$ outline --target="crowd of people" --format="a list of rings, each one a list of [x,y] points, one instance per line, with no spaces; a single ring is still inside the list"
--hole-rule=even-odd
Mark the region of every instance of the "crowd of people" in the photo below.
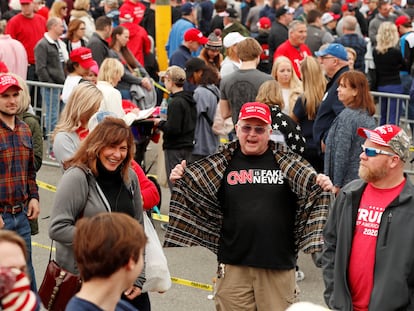
[[[41,0],[21,0],[1,9],[0,34],[0,190],[0,228],[14,231],[17,235],[0,235],[0,251],[12,253],[13,260],[0,260],[0,278],[25,272],[21,281],[36,294],[37,286],[32,262],[31,235],[38,233],[37,218],[40,212],[36,175],[42,164],[43,136],[48,137],[47,155],[58,162],[63,174],[58,185],[48,234],[56,243],[56,261],[62,268],[83,278],[82,290],[68,304],[68,310],[87,308],[152,310],[149,295],[141,291],[145,280],[143,213],[159,203],[161,195],[134,157],[136,140],[131,126],[142,110],[166,103],[167,111],[150,117],[155,133],[162,133],[162,146],[171,199],[169,203],[169,224],[165,228],[165,246],[202,245],[216,254],[218,263],[215,302],[217,310],[285,310],[300,299],[297,288],[306,275],[297,264],[299,250],[311,254],[315,265],[321,268],[326,289],[324,295],[327,307],[337,310],[399,310],[412,308],[414,256],[410,247],[414,239],[410,226],[414,189],[403,168],[409,157],[410,135],[398,126],[403,111],[414,120],[413,64],[414,60],[414,2],[408,0],[403,8],[400,0],[276,0],[171,2],[172,26],[165,46],[155,46],[155,3],[137,0],[114,1],[60,0],[45,3]],[[371,90],[389,93],[413,95],[404,107],[400,100],[383,98],[379,103],[379,120],[374,119],[376,107]],[[89,253],[103,253],[118,246],[124,255],[115,265],[113,261],[91,262]],[[156,53],[165,48],[169,64],[165,71],[159,71]],[[42,129],[33,107],[39,107],[41,101],[45,121]],[[25,81],[45,81],[38,94]],[[123,245],[104,243],[107,249],[100,249],[100,240],[119,241]],[[34,296],[25,290],[29,304],[36,305]],[[366,57],[371,57],[375,68],[366,66]],[[139,236],[134,243],[127,234]],[[0,307],[8,302],[0,296]]]

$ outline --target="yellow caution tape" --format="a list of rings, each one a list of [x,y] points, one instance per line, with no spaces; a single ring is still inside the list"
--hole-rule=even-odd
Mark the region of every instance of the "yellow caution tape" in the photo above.
[[[44,245],[36,242],[32,241],[32,246],[36,246],[37,247],[46,249],[50,251],[51,249],[51,247],[49,246]],[[52,251],[56,251],[56,248],[54,247],[53,246]]]
[[[211,285],[193,281],[188,280],[174,277],[171,277],[171,281],[176,284],[178,284],[190,287],[201,289],[207,291],[213,291],[213,286]],[[32,246],[33,246],[46,249],[50,251],[50,246],[45,245],[32,241]],[[55,246],[54,248],[53,246],[52,251],[56,251]]]
[[[56,192],[56,187],[54,186],[38,180],[36,181],[38,186],[43,189],[48,190],[52,192]]]
[[[152,81],[155,87],[159,88],[159,89],[168,94],[170,94],[170,91],[169,91],[161,85],[160,84],[156,82],[152,79]]]
[[[152,213],[152,217],[154,220],[158,220],[162,222],[167,222],[168,224],[169,220],[169,216],[167,215],[160,214],[160,215],[156,213]]]
[[[172,282],[178,284],[195,288],[201,289],[207,291],[213,291],[213,286],[209,284],[206,284],[188,280],[184,279],[177,278],[175,277],[171,277]]]

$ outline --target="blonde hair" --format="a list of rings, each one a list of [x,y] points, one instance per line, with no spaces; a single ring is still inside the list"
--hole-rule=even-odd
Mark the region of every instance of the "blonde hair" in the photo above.
[[[48,17],[50,18],[52,17],[56,17],[61,18],[64,16],[61,14],[61,10],[63,7],[67,7],[67,3],[63,1],[54,1],[50,9]]]
[[[399,41],[399,36],[397,28],[395,24],[390,22],[382,22],[378,30],[378,32],[376,36],[377,43],[376,50],[381,54],[385,54],[388,49],[394,47],[396,47]]]
[[[90,0],[75,0],[74,5],[73,3],[73,8],[76,10],[88,10],[90,6]]]
[[[289,98],[289,100],[290,114],[292,111],[295,103],[298,96],[303,93],[303,88],[302,83],[298,77],[291,61],[287,57],[283,56],[278,56],[275,60],[273,64],[271,74],[277,82],[277,75],[278,67],[283,63],[289,63],[292,74],[291,77],[289,84],[290,93]]]
[[[327,82],[322,69],[319,63],[315,58],[308,56],[301,63],[300,68],[302,77],[303,89],[304,90],[302,98],[302,102],[305,106],[307,115],[309,120],[314,120],[318,109],[326,90],[326,86]]]
[[[268,80],[263,83],[259,88],[258,93],[255,100],[262,103],[266,104],[269,106],[279,106],[281,110],[284,108],[284,104],[279,83],[275,80]]]
[[[233,60],[237,59],[235,60],[239,61],[239,57],[238,57],[236,49],[237,49],[236,46],[238,45],[234,45],[228,48],[226,48],[226,52],[225,52],[227,57],[228,57],[232,60]]]
[[[98,111],[103,99],[103,96],[100,90],[93,84],[89,82],[82,82],[74,88],[72,93],[69,98],[69,99],[62,112],[58,122],[52,135],[52,142],[58,132],[73,132],[80,128],[83,119],[86,123],[91,118],[94,113]]]
[[[355,61],[357,57],[357,53],[356,52],[353,48],[349,47],[345,47],[345,48],[347,52],[352,54],[353,56],[354,61]]]
[[[106,58],[102,63],[99,69],[99,72],[97,77],[98,81],[105,81],[111,83],[115,87],[114,83],[115,77],[122,77],[124,73],[124,67],[120,61],[114,58]]]
[[[26,82],[23,78],[16,74],[12,73],[7,73],[10,75],[14,77],[18,82],[21,89],[19,92],[19,107],[17,111],[18,116],[19,115],[27,111],[30,105],[31,99],[29,89]]]

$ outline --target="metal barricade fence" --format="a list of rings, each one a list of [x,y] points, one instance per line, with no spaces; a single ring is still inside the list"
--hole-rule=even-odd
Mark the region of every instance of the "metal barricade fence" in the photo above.
[[[413,142],[414,134],[414,115],[410,115],[409,111],[410,105],[410,96],[403,94],[386,93],[380,92],[371,92],[377,105],[377,109],[375,117],[379,126],[382,117],[383,123],[389,124],[389,123],[398,125],[405,130],[407,134],[411,137],[410,157],[408,162],[405,167],[405,172],[410,175],[414,174],[414,158],[412,154],[414,150]],[[381,105],[384,105],[386,114],[383,116],[381,115]],[[414,107],[410,108],[414,109]]]
[[[41,126],[44,132],[46,155],[47,160],[42,161],[44,165],[58,166],[57,162],[48,158],[52,146],[51,137],[51,123],[46,121],[47,120],[46,116],[51,114],[53,108],[59,117],[61,108],[60,102],[60,95],[63,85],[59,84],[47,83],[35,81],[26,81],[29,87],[32,98],[32,102],[33,108],[37,116],[39,116],[41,121]],[[410,95],[376,92],[371,92],[377,105],[377,111],[375,115],[378,124],[380,123],[381,115],[381,102],[387,105],[385,118],[385,123],[394,123],[404,128],[411,137],[414,138],[414,120],[409,117],[408,111]],[[53,101],[50,105],[46,104],[44,93],[46,89],[51,93],[54,91],[59,93],[58,100]],[[392,102],[395,105],[397,118],[396,122],[391,122],[390,117],[392,114]],[[410,166],[406,168],[406,172],[410,174],[414,174],[414,163],[410,162]],[[412,153],[414,150],[413,145],[410,150]]]
[[[61,104],[60,95],[64,85],[59,84],[47,83],[36,81],[26,81],[30,89],[31,101],[35,113],[40,119],[41,127],[43,130],[46,159],[43,162],[44,165],[59,166],[57,162],[50,159],[49,154],[52,149],[51,139],[52,129],[55,125],[51,121],[53,117],[56,123],[60,114],[62,105]]]

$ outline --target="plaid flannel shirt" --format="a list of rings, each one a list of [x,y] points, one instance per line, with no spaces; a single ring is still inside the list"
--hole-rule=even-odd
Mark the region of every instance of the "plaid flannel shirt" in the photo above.
[[[224,146],[220,152],[191,164],[186,168],[182,178],[177,180],[171,196],[169,216],[169,225],[165,237],[164,247],[181,246],[203,246],[217,254],[223,216],[219,206],[218,193],[225,170],[235,151],[239,146],[239,142],[237,141]],[[321,251],[323,243],[323,229],[326,222],[331,198],[331,194],[322,190],[316,183],[317,173],[310,164],[299,155],[281,145],[269,141],[269,145],[273,152],[276,160],[280,167],[292,190],[297,196],[297,206],[295,221],[295,251],[298,252],[301,248],[306,253]],[[291,206],[296,208],[295,203]]]
[[[0,120],[0,204],[9,205],[14,205],[17,203],[25,202],[32,198],[39,200],[38,188],[36,182],[36,171],[34,167],[34,153],[32,143],[32,137],[30,129],[28,125],[16,118],[15,128],[12,131],[4,122]]]

